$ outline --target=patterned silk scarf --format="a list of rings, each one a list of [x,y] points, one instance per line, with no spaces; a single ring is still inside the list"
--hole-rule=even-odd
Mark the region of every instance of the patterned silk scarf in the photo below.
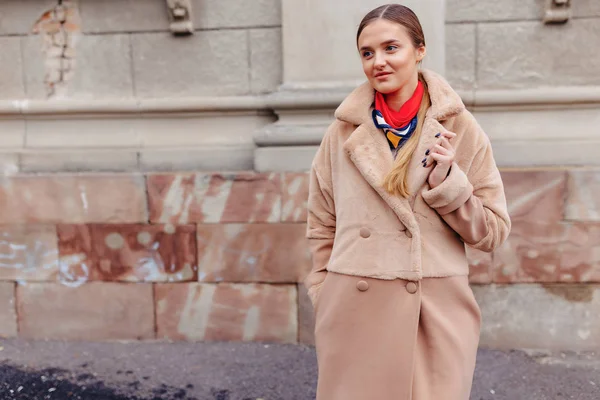
[[[419,81],[416,89],[411,98],[403,104],[399,111],[395,111],[389,108],[382,93],[375,92],[375,107],[372,113],[373,120],[377,128],[382,129],[387,138],[391,148],[396,149],[402,146],[410,137],[417,127],[417,115],[423,95],[424,89],[423,84]]]

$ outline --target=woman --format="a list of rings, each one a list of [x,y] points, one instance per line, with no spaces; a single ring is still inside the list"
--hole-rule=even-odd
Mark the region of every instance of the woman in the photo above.
[[[419,65],[427,53],[420,21],[411,10],[401,5],[392,4],[377,8],[365,16],[358,29],[357,44],[367,82],[350,94],[335,112],[336,119],[326,133],[312,165],[309,198],[308,236],[313,258],[313,267],[305,282],[315,309],[315,335],[319,372],[317,400],[465,400],[469,398],[480,331],[480,311],[469,286],[465,244],[490,253],[508,237],[510,225],[502,181],[494,160],[489,140],[455,92],[442,77],[430,71],[419,71]]]

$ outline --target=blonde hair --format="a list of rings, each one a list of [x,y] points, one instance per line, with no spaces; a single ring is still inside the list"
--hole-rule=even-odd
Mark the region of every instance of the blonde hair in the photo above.
[[[417,115],[417,127],[411,136],[398,152],[392,169],[385,178],[382,186],[391,194],[406,198],[410,196],[408,189],[408,167],[411,159],[416,149],[419,142],[426,113],[431,105],[427,84],[419,72],[419,80],[423,85],[424,91],[420,106]]]

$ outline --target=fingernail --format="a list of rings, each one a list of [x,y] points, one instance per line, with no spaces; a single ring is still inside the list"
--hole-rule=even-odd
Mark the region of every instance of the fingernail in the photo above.
[[[427,164],[425,163],[423,163],[423,167],[426,168],[427,166]]]
[[[430,150],[428,149],[425,153],[426,157],[427,156],[430,154]]]
[[[439,133],[434,136],[437,138],[441,136],[441,133]]]
[[[426,163],[427,159],[428,158],[424,158],[422,161],[422,163]]]

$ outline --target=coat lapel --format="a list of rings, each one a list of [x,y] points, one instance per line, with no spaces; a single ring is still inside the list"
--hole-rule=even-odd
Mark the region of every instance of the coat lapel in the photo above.
[[[412,229],[416,228],[417,224],[416,220],[411,210],[408,199],[391,195],[382,185],[385,177],[393,167],[393,157],[386,139],[382,132],[378,130],[372,122],[359,125],[344,144],[344,149],[356,167],[367,182],[380,196],[396,214],[399,219],[407,228]]]

